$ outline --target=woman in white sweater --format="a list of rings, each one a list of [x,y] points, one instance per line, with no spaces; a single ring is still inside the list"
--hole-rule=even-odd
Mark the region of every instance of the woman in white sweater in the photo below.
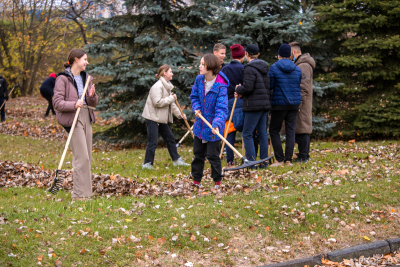
[[[167,123],[173,123],[173,114],[178,118],[186,119],[185,115],[182,117],[178,108],[175,103],[176,95],[171,92],[174,86],[171,83],[173,73],[171,67],[165,64],[160,67],[155,77],[160,79],[151,87],[142,116],[146,120],[147,128],[148,141],[146,149],[145,159],[142,168],[151,169],[153,168],[154,159],[155,155],[155,151],[158,145],[158,133],[160,133],[163,139],[166,144],[174,166],[189,166],[190,164],[185,163],[182,158],[178,154],[175,139]]]

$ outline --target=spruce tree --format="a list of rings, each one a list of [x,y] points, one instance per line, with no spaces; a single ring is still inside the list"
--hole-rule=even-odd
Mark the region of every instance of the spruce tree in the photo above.
[[[252,42],[259,45],[262,59],[272,64],[276,61],[278,48],[284,42],[297,41],[303,43],[310,42],[313,24],[313,12],[309,9],[300,12],[301,7],[297,1],[249,1],[193,0],[191,5],[178,1],[134,1],[126,1],[128,11],[135,8],[135,12],[103,19],[89,21],[90,28],[102,35],[101,41],[86,46],[90,55],[99,57],[101,62],[94,65],[90,71],[105,76],[109,80],[98,84],[97,88],[101,99],[98,107],[103,110],[102,117],[121,117],[124,121],[119,126],[109,129],[105,134],[112,140],[124,140],[128,142],[140,142],[142,137],[146,136],[144,121],[141,116],[149,90],[156,81],[154,75],[161,64],[170,64],[173,68],[174,76],[173,83],[181,105],[190,108],[190,101],[189,97],[194,80],[198,73],[199,58],[204,53],[211,52],[214,44],[222,41],[227,47],[228,57],[225,63],[229,63],[229,46],[238,42],[244,46]],[[186,129],[181,120],[174,120],[178,123],[173,132],[182,134]],[[190,120],[194,118],[191,110],[184,110]]]
[[[338,129],[339,135],[355,137],[356,136],[400,136],[400,102],[399,85],[400,71],[399,67],[400,59],[400,45],[399,28],[400,2],[395,0],[378,1],[370,0],[341,1],[327,2],[316,7],[319,18],[317,25],[318,31],[315,37],[326,45],[328,49],[337,56],[333,58],[333,68],[329,69],[330,73],[324,76],[326,81],[333,80],[338,80],[346,84],[336,92],[335,97],[331,99],[332,109],[330,113],[332,117],[336,117],[341,123]]]

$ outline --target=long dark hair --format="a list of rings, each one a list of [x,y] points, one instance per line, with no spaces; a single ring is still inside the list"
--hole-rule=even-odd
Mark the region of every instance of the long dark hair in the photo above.
[[[72,66],[75,60],[75,58],[77,58],[79,59],[85,55],[87,53],[84,50],[80,49],[72,49],[69,54],[68,58],[68,62],[66,62],[64,63],[64,67],[67,68]]]

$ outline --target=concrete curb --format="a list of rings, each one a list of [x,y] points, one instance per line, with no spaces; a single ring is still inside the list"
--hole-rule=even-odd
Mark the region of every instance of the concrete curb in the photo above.
[[[386,241],[389,243],[390,249],[392,253],[396,251],[399,251],[400,247],[400,238],[397,238],[393,239],[387,239]]]
[[[312,267],[316,265],[320,265],[321,263],[321,261],[324,255],[317,255],[319,256],[305,258],[299,259],[294,260],[280,263],[267,265],[261,266],[259,267],[303,267],[306,265]]]
[[[389,239],[385,241],[378,241],[371,243],[364,244],[352,247],[342,249],[327,253],[325,258],[331,261],[340,262],[344,259],[360,258],[361,256],[370,257],[374,255],[379,254],[393,253],[400,250],[400,238],[396,238],[394,239]],[[321,259],[325,256],[322,254],[317,256],[299,259],[294,260],[280,263],[264,265],[258,267],[303,267],[306,265],[313,267],[316,265],[322,265]]]
[[[346,248],[327,253],[327,259],[336,262],[340,262],[344,259],[347,259],[358,258],[361,256],[370,257],[374,255],[375,254],[384,254],[389,253],[391,252],[389,244],[387,241],[378,241],[376,242],[359,245],[354,247]]]

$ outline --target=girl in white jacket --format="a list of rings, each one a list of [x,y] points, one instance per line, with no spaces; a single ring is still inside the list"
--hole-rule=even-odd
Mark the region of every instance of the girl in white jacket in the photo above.
[[[169,82],[172,80],[173,74],[171,67],[165,64],[160,67],[155,77],[160,79],[151,87],[142,116],[146,120],[147,128],[148,141],[146,149],[145,159],[142,168],[151,169],[153,168],[154,159],[155,155],[155,151],[158,145],[158,133],[160,133],[167,146],[170,155],[173,161],[174,166],[189,166],[190,164],[185,163],[182,158],[178,154],[175,139],[167,123],[173,123],[173,114],[178,118],[186,119],[185,115],[182,117],[178,108],[175,103],[176,95],[171,92],[174,86]]]

